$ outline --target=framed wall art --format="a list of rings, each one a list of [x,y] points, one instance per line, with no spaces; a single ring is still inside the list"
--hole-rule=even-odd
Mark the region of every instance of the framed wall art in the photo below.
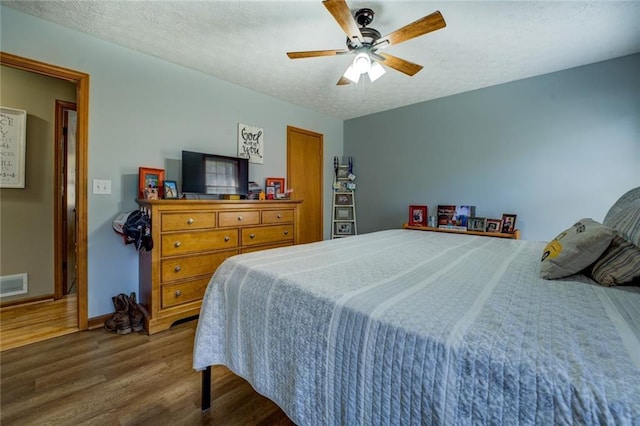
[[[503,214],[502,217],[502,232],[505,233],[513,233],[515,230],[515,226],[517,215],[513,214]]]
[[[25,188],[26,148],[26,125],[27,111],[4,107],[0,107],[0,156],[2,160],[0,167],[0,188]]]
[[[428,217],[427,213],[429,207],[421,205],[410,205],[409,208],[409,226],[428,226]]]
[[[155,189],[159,196],[163,196],[160,192],[161,188],[161,185],[164,180],[164,176],[165,172],[163,169],[157,169],[153,168],[139,167],[139,197],[145,198],[145,190]]]

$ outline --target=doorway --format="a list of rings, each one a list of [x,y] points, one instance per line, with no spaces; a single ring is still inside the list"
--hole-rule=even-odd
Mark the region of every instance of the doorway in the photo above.
[[[77,276],[76,259],[76,190],[75,186],[76,174],[75,160],[76,156],[77,112],[75,103],[56,100],[55,105],[55,130],[54,134],[55,154],[55,164],[54,179],[56,183],[54,191],[54,235],[55,255],[54,266],[55,282],[54,299],[60,299],[68,294],[75,293]]]
[[[66,196],[69,200],[65,205],[74,204],[73,218],[69,218],[65,213],[67,222],[72,221],[73,225],[67,226],[67,230],[76,229],[73,235],[64,238],[65,242],[73,240],[74,271],[66,276],[73,280],[72,285],[75,292],[72,298],[74,311],[72,331],[88,329],[87,290],[87,221],[88,211],[87,194],[88,132],[88,108],[89,78],[88,74],[25,58],[4,52],[0,52],[0,65],[50,77],[73,83],[76,87],[76,96],[75,113],[76,123],[75,158],[67,158],[67,176],[74,179],[75,194],[65,190]],[[4,348],[8,335],[3,332],[4,328],[10,325],[6,318],[13,317],[7,310],[14,310],[18,313],[21,308],[30,317],[37,317],[41,310],[51,309],[47,303],[34,303],[28,306],[10,306],[2,309],[1,331],[3,335],[2,343]],[[54,337],[54,333],[32,332],[33,337],[22,335],[20,345]],[[61,277],[63,268],[63,257],[56,242],[51,249],[55,264],[59,267]],[[53,210],[55,215],[62,216],[62,201],[56,195],[54,203],[61,204]],[[66,122],[70,125],[73,117],[68,107]],[[62,235],[56,241],[63,240]],[[51,277],[57,283],[57,277]],[[67,283],[67,292],[71,286]],[[57,160],[55,168],[60,165]],[[57,216],[54,221],[58,221]]]
[[[294,197],[303,201],[299,207],[299,212],[301,221],[298,242],[302,244],[323,240],[323,135],[315,132],[288,126],[287,131],[287,175],[290,187],[294,189]]]

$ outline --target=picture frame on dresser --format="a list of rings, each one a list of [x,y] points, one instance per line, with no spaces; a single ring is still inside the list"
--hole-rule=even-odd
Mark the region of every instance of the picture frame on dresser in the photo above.
[[[163,189],[164,199],[175,199],[179,198],[178,193],[177,187],[177,183],[178,182],[174,181],[165,180],[163,183]]]
[[[422,205],[410,205],[409,208],[409,226],[428,226],[428,206]]]
[[[285,186],[285,180],[284,178],[276,177],[267,177],[265,180],[265,186],[267,187],[271,186],[275,187],[275,191],[274,196],[278,194],[284,194],[286,189]]]
[[[165,176],[165,170],[161,169],[144,167],[139,167],[139,192],[138,197],[145,200],[145,190],[150,189],[156,189],[159,193],[161,190],[161,186]],[[161,197],[162,193],[157,194]]]
[[[512,234],[515,230],[515,225],[517,217],[517,215],[515,214],[503,214],[502,217],[502,223],[501,232],[503,233],[507,233]]]

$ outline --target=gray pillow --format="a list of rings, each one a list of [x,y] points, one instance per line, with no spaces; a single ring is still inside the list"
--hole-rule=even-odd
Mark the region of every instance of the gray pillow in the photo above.
[[[592,266],[590,272],[591,277],[597,282],[603,285],[610,286],[622,284],[628,284],[633,282],[640,277],[640,249],[619,236],[615,236],[609,247],[605,251]]]
[[[579,221],[561,233],[545,247],[541,261],[540,276],[545,279],[556,279],[572,275],[581,271],[596,261],[608,247],[615,235],[615,231],[611,228],[603,225],[589,218],[584,218]]]

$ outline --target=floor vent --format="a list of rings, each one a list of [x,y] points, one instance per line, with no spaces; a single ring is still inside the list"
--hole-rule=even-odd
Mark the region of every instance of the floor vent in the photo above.
[[[22,294],[26,294],[28,291],[28,287],[27,272],[22,274],[18,274],[5,276],[0,276],[0,297],[4,297]]]

